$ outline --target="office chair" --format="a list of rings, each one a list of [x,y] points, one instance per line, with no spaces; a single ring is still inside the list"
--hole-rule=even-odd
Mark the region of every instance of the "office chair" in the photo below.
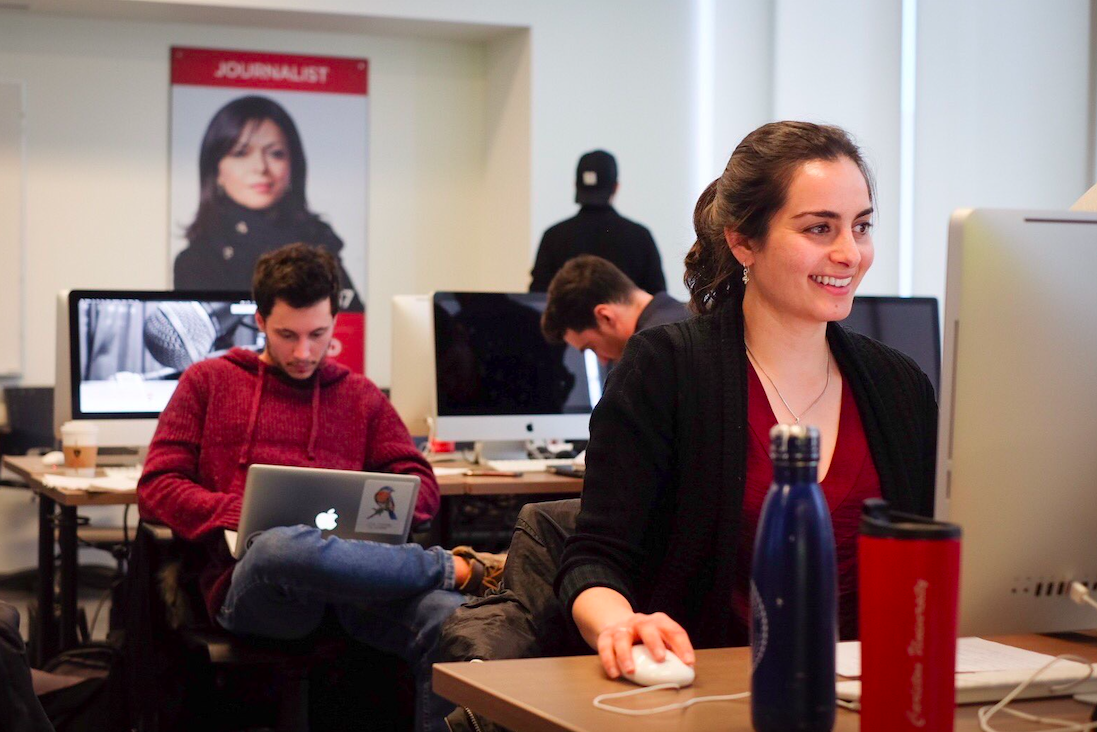
[[[126,659],[131,681],[130,697],[138,732],[167,732],[200,726],[207,730],[253,727],[265,715],[279,732],[306,732],[312,723],[320,730],[411,730],[414,706],[414,686],[410,670],[402,660],[364,647],[345,636],[331,617],[308,637],[288,642],[236,636],[210,624],[195,582],[194,562],[201,561],[191,544],[173,539],[167,528],[142,521],[134,539],[125,590]],[[268,698],[272,687],[277,696]]]

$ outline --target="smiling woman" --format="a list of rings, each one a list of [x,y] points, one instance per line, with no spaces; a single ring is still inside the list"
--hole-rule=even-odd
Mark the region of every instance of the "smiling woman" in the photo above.
[[[234,99],[216,112],[204,133],[199,154],[199,206],[194,221],[186,228],[188,247],[177,256],[174,266],[174,288],[247,291],[257,259],[264,253],[290,243],[321,245],[338,258],[344,243],[320,217],[309,210],[306,197],[307,166],[303,145],[294,121],[282,106],[267,97],[253,95]],[[341,308],[354,312],[363,310],[361,301],[340,261]]]
[[[695,648],[746,644],[751,623],[750,580],[756,528],[772,474],[767,435],[776,423],[806,422],[818,427],[822,436],[819,474],[834,528],[839,571],[839,628],[844,638],[857,636],[857,528],[863,499],[882,496],[902,511],[931,513],[936,432],[936,405],[930,381],[909,358],[836,324],[848,315],[857,286],[872,263],[873,183],[859,150],[844,130],[802,122],[777,122],[758,127],[737,146],[723,174],[704,191],[694,211],[697,240],[685,260],[685,280],[697,318],[643,331],[631,338],[591,419],[581,513],[562,559],[556,590],[586,641],[597,650],[609,677],[633,671],[631,645],[643,642],[659,660],[667,648],[691,665]]]

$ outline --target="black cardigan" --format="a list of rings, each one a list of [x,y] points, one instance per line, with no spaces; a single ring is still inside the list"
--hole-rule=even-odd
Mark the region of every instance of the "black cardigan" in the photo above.
[[[732,306],[687,321],[641,331],[631,338],[591,419],[585,482],[576,533],[567,542],[555,588],[569,618],[573,601],[583,590],[600,585],[623,594],[638,612],[663,611],[683,625],[697,648],[746,644],[733,630],[731,597],[745,477],[747,421],[747,382],[742,311]],[[826,334],[836,362],[855,397],[884,496],[898,510],[932,516],[938,407],[930,381],[910,358],[890,348],[831,323]]]

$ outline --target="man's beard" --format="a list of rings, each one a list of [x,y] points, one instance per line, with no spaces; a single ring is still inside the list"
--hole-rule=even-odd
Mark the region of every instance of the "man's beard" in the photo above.
[[[325,356],[321,356],[316,362],[308,361],[293,360],[288,362],[282,362],[268,350],[267,354],[273,366],[288,376],[296,380],[302,380],[310,378],[320,367],[324,362],[326,354],[325,348]],[[296,367],[308,365],[312,368],[306,373]]]

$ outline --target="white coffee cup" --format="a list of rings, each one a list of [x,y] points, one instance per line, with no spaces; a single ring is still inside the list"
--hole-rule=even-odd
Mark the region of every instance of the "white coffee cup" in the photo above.
[[[63,424],[61,428],[62,444],[65,466],[70,469],[77,475],[94,475],[96,464],[98,448],[98,425],[91,422],[81,421],[70,421]]]

